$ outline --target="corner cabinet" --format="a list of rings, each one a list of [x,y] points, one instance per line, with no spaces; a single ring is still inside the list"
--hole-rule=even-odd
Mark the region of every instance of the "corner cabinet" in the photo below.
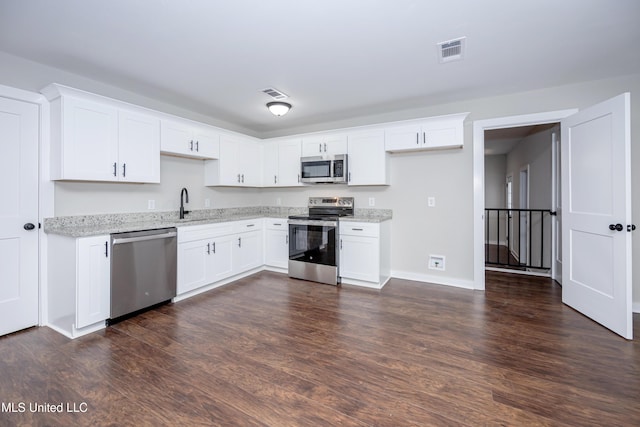
[[[468,113],[450,115],[435,117],[413,121],[400,122],[396,124],[391,124],[385,128],[385,150],[391,152],[414,151],[434,149],[461,148],[464,144],[463,124]]]
[[[48,270],[49,278],[48,325],[71,338],[85,334],[104,327],[106,319],[110,318],[110,235],[105,235],[79,238],[52,235],[48,237],[49,251],[49,263]]]
[[[244,138],[240,136],[223,134],[220,138],[220,151],[218,160],[211,160],[205,161],[205,186],[261,187],[262,182],[262,147],[256,142],[249,138]]]
[[[42,91],[51,103],[51,180],[73,180],[123,182],[156,183],[160,182],[160,120],[153,116],[133,109],[125,108],[126,104],[84,92],[58,85],[50,85]]]
[[[340,256],[339,273],[342,283],[381,289],[390,277],[390,221],[375,223],[344,221],[339,222],[339,246]]]

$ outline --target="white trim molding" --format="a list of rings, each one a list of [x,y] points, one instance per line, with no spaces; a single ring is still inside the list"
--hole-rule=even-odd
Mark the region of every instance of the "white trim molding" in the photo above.
[[[474,281],[464,279],[460,279],[435,275],[403,271],[391,270],[391,277],[399,279],[409,280],[431,284],[449,286],[474,290]]]

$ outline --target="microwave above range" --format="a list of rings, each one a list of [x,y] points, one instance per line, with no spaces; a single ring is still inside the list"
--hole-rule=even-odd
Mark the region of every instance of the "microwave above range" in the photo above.
[[[348,169],[347,154],[341,154],[337,155],[301,157],[301,181],[304,183],[347,183],[348,173]]]

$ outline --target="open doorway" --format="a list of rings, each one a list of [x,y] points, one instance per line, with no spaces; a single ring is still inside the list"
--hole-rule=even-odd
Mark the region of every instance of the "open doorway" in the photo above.
[[[506,154],[512,149],[509,145],[514,146],[526,135],[517,135],[514,140],[508,141],[504,137],[501,144],[497,144],[485,153],[485,132],[492,131],[507,133],[512,132],[523,132],[523,128],[529,127],[526,133],[530,132],[535,126],[543,125],[548,130],[559,123],[562,119],[576,112],[578,110],[564,110],[558,111],[507,117],[478,121],[474,123],[473,147],[474,169],[474,272],[475,289],[485,289],[485,261],[488,254],[486,242],[487,226],[487,215],[485,211],[485,198],[489,202],[490,195],[486,193],[485,176],[485,154],[490,155],[492,150],[499,149],[503,152],[493,151],[493,154],[505,155],[504,164],[504,174],[500,185],[504,206],[506,206],[506,192],[504,188],[507,176],[511,175],[514,182],[519,175],[519,168],[513,168],[510,175],[506,170]],[[512,220],[510,226],[508,220],[509,213],[505,211],[496,213],[504,221],[500,227],[506,228],[514,227],[506,232],[511,236],[517,236],[519,232],[519,220]],[[547,167],[557,172],[556,144],[559,139],[559,127],[552,141],[552,161]],[[556,179],[547,187],[546,196],[552,200],[551,207],[555,209],[557,197],[555,186],[559,184]],[[555,278],[555,265],[552,261],[556,258],[555,248],[558,238],[551,244],[551,276]],[[514,194],[519,188],[519,183],[512,182],[512,190]],[[519,195],[513,194],[513,204],[519,203]],[[539,248],[529,250],[532,255],[538,252]],[[504,240],[496,235],[495,239],[499,242]],[[557,222],[555,218],[551,221],[552,225]],[[531,171],[527,178],[531,181]],[[550,171],[549,175],[556,175]],[[513,245],[514,249],[519,246]],[[510,253],[513,248],[509,247]]]
[[[485,131],[485,165],[485,221],[486,225],[485,240],[486,249],[485,263],[489,269],[507,270],[551,277],[555,240],[553,226],[555,210],[553,185],[557,182],[554,175],[558,170],[554,167],[555,143],[559,130],[559,123],[534,125],[496,129]]]

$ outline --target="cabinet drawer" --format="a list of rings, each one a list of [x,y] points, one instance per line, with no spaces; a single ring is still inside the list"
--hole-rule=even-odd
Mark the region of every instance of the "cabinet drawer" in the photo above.
[[[227,235],[234,233],[233,222],[225,222],[221,223],[198,225],[178,227],[178,243],[181,243]]]
[[[284,218],[266,218],[265,221],[265,228],[271,230],[288,230],[288,219]]]
[[[263,218],[257,218],[255,219],[247,220],[243,220],[237,221],[233,223],[233,227],[234,233],[241,233],[253,231],[258,230],[262,230],[263,226]]]
[[[340,227],[339,231],[340,235],[364,236],[375,237],[379,237],[379,224],[375,223],[364,223],[356,222],[344,221],[340,223]]]

